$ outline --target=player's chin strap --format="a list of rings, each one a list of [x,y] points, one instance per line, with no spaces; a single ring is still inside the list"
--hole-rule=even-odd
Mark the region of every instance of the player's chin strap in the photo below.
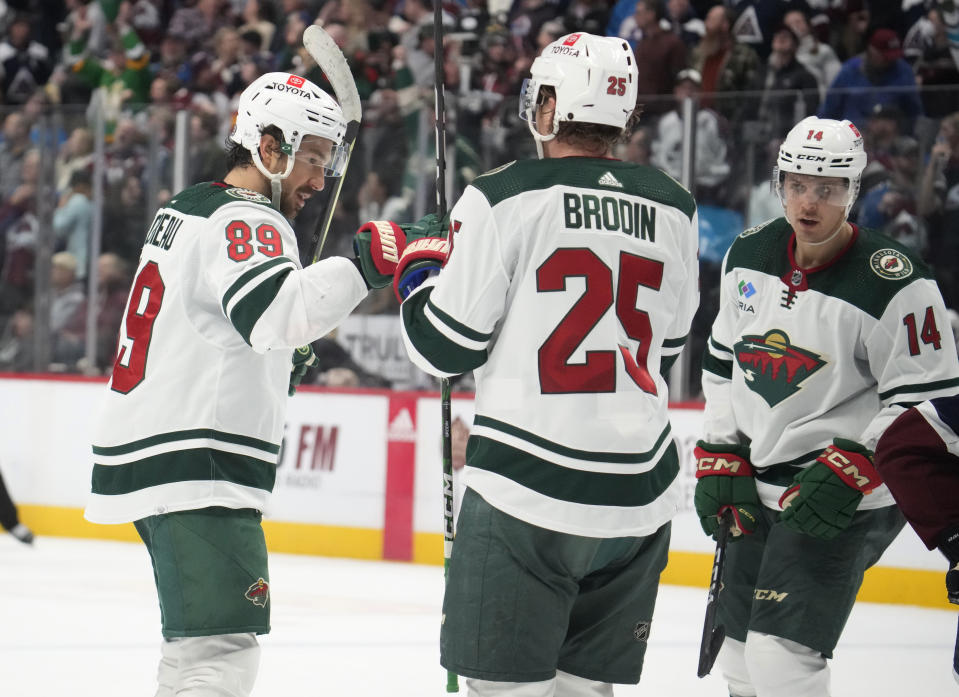
[[[551,134],[547,135],[540,134],[536,129],[535,120],[532,115],[529,115],[526,122],[529,130],[534,139],[537,151],[538,159],[544,159],[544,154],[543,143],[555,139],[558,132],[559,126],[558,118],[554,118],[553,126],[553,130]]]
[[[282,187],[282,181],[289,176],[293,168],[294,162],[294,158],[292,154],[287,154],[287,161],[285,170],[281,173],[271,172],[264,164],[261,157],[259,147],[258,147],[251,153],[253,161],[259,172],[265,176],[270,181],[272,205],[276,210],[282,213],[281,205]]]

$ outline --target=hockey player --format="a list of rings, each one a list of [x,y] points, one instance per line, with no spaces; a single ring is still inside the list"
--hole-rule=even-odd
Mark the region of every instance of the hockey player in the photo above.
[[[695,506],[707,535],[717,531],[719,513],[731,508],[735,522],[717,618],[728,636],[717,659],[734,697],[794,697],[829,694],[828,663],[852,607],[865,570],[875,562],[905,524],[872,462],[872,451],[882,433],[907,404],[955,393],[959,387],[959,364],[943,301],[929,269],[905,248],[871,230],[859,228],[847,221],[867,161],[860,133],[851,122],[808,117],[792,128],[781,147],[774,179],[786,215],[746,231],[734,241],[723,262],[721,302],[704,357],[705,433],[696,450],[698,464]]]
[[[959,604],[959,395],[929,400],[906,410],[885,430],[876,447],[875,460],[876,468],[893,494],[906,519],[929,549],[939,549],[949,562],[950,571],[946,578],[949,601]]]
[[[283,428],[288,387],[294,386],[311,351],[299,352],[291,372],[293,349],[328,334],[366,295],[369,287],[387,286],[404,240],[388,229],[367,231],[357,241],[358,259],[331,257],[303,269],[290,221],[327,179],[343,172],[345,120],[337,103],[311,82],[289,73],[269,73],[258,78],[241,94],[225,179],[195,185],[175,195],[157,214],[147,234],[119,336],[118,351],[93,446],[92,492],[84,515],[96,523],[134,523],[151,556],[161,612],[163,638],[157,697],[246,697],[252,689],[260,660],[257,635],[270,631],[270,587],[261,514],[272,490]]]
[[[686,190],[656,169],[611,159],[612,147],[637,123],[637,71],[633,54],[624,40],[577,33],[556,39],[535,59],[520,104],[542,159],[512,162],[475,179],[450,212],[451,252],[446,267],[408,294],[401,307],[405,345],[413,363],[437,377],[475,371],[475,412],[464,471],[465,486],[443,608],[441,664],[466,678],[470,696],[612,696],[612,684],[639,682],[661,572],[665,565],[672,518],[681,502],[678,461],[667,413],[667,386],[662,375],[682,349],[698,302],[696,203]],[[427,243],[411,243],[398,264],[396,286],[404,296],[416,282],[409,270],[427,262]],[[445,250],[435,244],[433,261],[442,265]]]

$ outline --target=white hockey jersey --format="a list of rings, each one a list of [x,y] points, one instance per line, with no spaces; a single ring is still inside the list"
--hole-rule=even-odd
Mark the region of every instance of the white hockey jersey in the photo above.
[[[748,443],[761,501],[779,511],[778,499],[800,469],[809,466],[835,437],[849,438],[873,450],[880,435],[899,413],[914,403],[959,392],[959,361],[942,297],[928,268],[897,243],[872,230],[854,228],[855,236],[849,245],[831,264],[804,272],[793,261],[794,234],[786,219],[780,218],[743,232],[729,249],[723,263],[719,312],[711,332],[703,362],[703,387],[706,399],[704,440],[712,443]],[[884,485],[862,499],[861,509],[892,505],[894,501]]]
[[[160,209],[148,231],[128,301],[109,389],[94,437],[92,491],[84,516],[95,523],[125,523],[155,514],[214,506],[263,509],[272,489],[282,434],[293,348],[319,338],[338,324],[368,292],[359,271],[350,260],[335,257],[301,269],[293,229],[262,194],[220,183],[204,183],[185,190]]]
[[[412,293],[402,305],[405,344],[413,363],[435,375],[454,375],[473,370],[476,383],[475,418],[468,446],[465,482],[492,505],[517,518],[548,529],[594,537],[647,535],[673,517],[679,505],[678,460],[667,414],[667,386],[660,373],[681,351],[698,304],[697,219],[694,200],[686,190],[656,169],[593,157],[515,162],[475,179],[450,213],[453,247],[445,270]]]

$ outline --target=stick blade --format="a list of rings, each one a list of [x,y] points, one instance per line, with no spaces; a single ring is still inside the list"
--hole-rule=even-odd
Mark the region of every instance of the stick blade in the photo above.
[[[319,26],[314,24],[306,28],[303,35],[303,45],[323,72],[333,88],[336,97],[347,121],[360,122],[362,111],[359,96],[345,56],[330,35]]]
[[[719,625],[714,630],[707,644],[700,653],[699,663],[697,673],[698,678],[702,678],[709,674],[716,660],[725,638],[725,630],[723,625]]]

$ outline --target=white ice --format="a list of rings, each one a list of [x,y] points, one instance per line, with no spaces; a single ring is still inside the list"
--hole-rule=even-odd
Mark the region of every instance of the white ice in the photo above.
[[[32,549],[0,533],[0,697],[148,697],[153,694],[156,661],[159,655],[159,616],[148,555],[140,544],[39,537]],[[438,635],[443,579],[440,567],[275,554],[271,556],[272,634],[262,638],[263,656],[255,697],[347,696],[438,697],[445,694],[445,672],[438,664]],[[855,607],[832,664],[834,696],[841,697],[942,697],[959,694],[950,672],[957,613],[891,605],[860,604]],[[661,589],[641,685],[616,687],[616,696],[682,697],[727,695],[723,681],[715,674],[700,680],[695,675],[706,590],[665,586]]]

